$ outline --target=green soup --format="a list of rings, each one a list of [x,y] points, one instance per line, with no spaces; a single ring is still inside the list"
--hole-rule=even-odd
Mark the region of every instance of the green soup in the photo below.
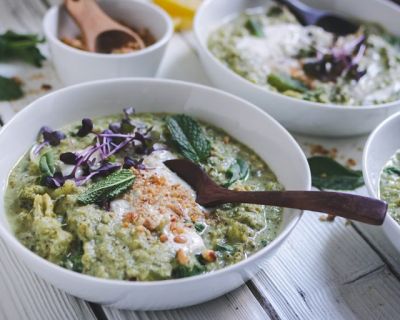
[[[274,174],[257,154],[221,130],[183,115],[149,114],[126,114],[73,123],[60,131],[44,128],[39,135],[36,145],[22,157],[10,174],[6,196],[6,210],[17,237],[25,246],[45,259],[68,269],[102,278],[147,281],[185,277],[219,269],[242,260],[265,246],[276,237],[282,218],[282,208],[247,204],[221,206],[213,208],[203,208],[195,202],[195,193],[187,184],[163,164],[165,160],[186,157],[197,162],[217,183],[236,190],[283,190]]]
[[[293,97],[315,102],[357,106],[378,104],[390,102],[400,99],[400,38],[393,36],[379,26],[366,23],[362,23],[357,33],[344,36],[337,36],[317,26],[302,26],[286,7],[278,6],[269,1],[265,7],[249,10],[223,24],[210,34],[208,42],[209,50],[222,62],[233,71],[256,85]]]

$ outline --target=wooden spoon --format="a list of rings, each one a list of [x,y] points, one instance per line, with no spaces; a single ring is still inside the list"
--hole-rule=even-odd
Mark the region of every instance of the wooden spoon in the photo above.
[[[346,19],[333,14],[326,11],[313,8],[305,4],[298,0],[275,0],[276,2],[287,6],[290,11],[294,14],[301,24],[306,25],[315,25],[319,26],[325,30],[339,35],[345,35],[354,33],[358,30],[359,26],[356,24]]]
[[[140,36],[135,32],[112,19],[99,7],[95,0],[64,0],[64,4],[68,12],[77,23],[81,31],[87,50],[93,52],[109,53],[114,49],[120,48],[128,42],[136,42],[141,50],[146,46]]]
[[[197,192],[196,202],[205,207],[219,205],[227,203],[248,203],[274,206],[321,212],[325,212],[331,214],[373,225],[380,225],[383,223],[388,207],[386,202],[376,199],[350,194],[334,192],[306,191],[266,191],[246,192],[229,190],[218,185],[208,177],[208,176],[199,166],[188,160],[180,159],[164,161],[164,164],[190,185]]]

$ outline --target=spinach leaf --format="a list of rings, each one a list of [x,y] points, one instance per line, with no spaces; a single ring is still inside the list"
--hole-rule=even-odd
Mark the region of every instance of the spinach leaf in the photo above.
[[[395,174],[400,176],[400,168],[391,166],[383,169],[384,172],[390,174]]]
[[[54,175],[55,171],[55,161],[54,154],[50,151],[45,153],[40,157],[39,162],[39,168],[42,175],[42,177],[51,177]]]
[[[14,100],[22,97],[23,96],[23,92],[21,88],[21,84],[19,82],[12,78],[8,78],[0,76],[0,101],[5,101]]]
[[[306,91],[307,89],[305,85],[301,82],[286,75],[280,75],[272,73],[267,76],[267,81],[271,86],[276,88],[279,92],[284,92],[289,90],[298,92],[302,93]]]
[[[268,10],[267,15],[269,17],[275,17],[281,15],[283,13],[283,9],[281,7],[277,6],[273,6]]]
[[[230,167],[226,173],[227,179],[228,177],[228,182],[224,184],[224,187],[228,187],[238,180],[246,180],[249,174],[249,166],[247,162],[241,159],[236,159],[235,161]]]
[[[116,197],[127,190],[134,183],[135,177],[131,170],[127,169],[122,169],[109,175],[94,183],[90,186],[82,193],[78,197],[78,201],[84,204],[102,203],[108,200],[110,200]]]
[[[362,173],[360,170],[352,170],[345,167],[340,164],[334,160],[328,157],[318,156],[308,158],[308,162],[310,166],[312,178],[312,185],[319,189],[344,190],[353,190],[364,185]]]
[[[200,264],[194,264],[192,265],[179,265],[173,269],[172,274],[174,278],[183,278],[192,276],[200,274],[205,272],[205,270],[206,270],[204,266]]]
[[[226,244],[217,244],[215,248],[216,251],[229,253],[233,253],[235,250],[235,249],[232,245]]]
[[[251,17],[246,21],[245,26],[245,28],[249,31],[251,35],[258,37],[264,37],[264,33],[262,24],[257,20]]]
[[[180,149],[180,151],[184,157],[195,162],[201,162],[207,159],[210,154],[211,145],[205,134],[197,121],[186,115],[179,115],[167,116],[166,121],[167,127],[171,135],[172,139]]]
[[[204,230],[205,230],[206,226],[204,223],[196,222],[194,225],[195,230],[199,233],[201,234]]]
[[[12,59],[24,61],[37,67],[42,67],[42,61],[46,59],[40,52],[38,48],[37,49],[37,44],[41,43],[45,40],[39,38],[38,35],[32,34],[18,34],[12,31],[8,31],[0,35],[0,60],[10,60]]]

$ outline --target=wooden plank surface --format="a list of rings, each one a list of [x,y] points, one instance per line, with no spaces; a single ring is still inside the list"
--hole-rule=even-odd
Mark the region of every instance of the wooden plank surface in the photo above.
[[[15,256],[6,246],[4,242],[0,240],[0,305],[0,319],[5,320],[28,320],[32,319],[49,320],[66,320],[81,319],[96,320],[94,313],[86,302],[75,298],[53,287],[37,277],[28,270]]]
[[[95,315],[100,319],[206,319],[397,319],[400,312],[400,284],[399,277],[400,265],[399,256],[377,228],[370,228],[357,224],[356,228],[339,218],[333,223],[319,221],[319,215],[307,213],[277,255],[263,264],[263,271],[252,282],[225,296],[201,305],[177,310],[157,312],[139,312],[123,311],[97,306],[92,311],[89,304],[65,294],[40,280],[19,263],[12,253],[0,242],[0,267],[5,271],[0,277],[0,319],[93,319]],[[199,63],[191,33],[174,36],[157,76],[210,84]],[[25,83],[24,89],[29,93],[25,98],[12,103],[0,103],[0,116],[6,121],[27,104],[46,92],[40,88],[43,83],[49,84],[55,89],[62,87],[50,63],[46,62],[44,69],[37,69],[20,64],[13,68],[0,63],[0,71],[8,75],[19,75]],[[11,28],[18,31],[40,32],[41,27],[41,17],[46,9],[46,4],[58,0],[0,0],[0,29]],[[311,145],[320,144],[329,149],[335,147],[339,150],[338,159],[344,163],[350,158],[354,158],[359,166],[365,137],[342,140],[333,140],[296,136],[304,151],[309,153]],[[363,188],[357,193],[366,193]]]

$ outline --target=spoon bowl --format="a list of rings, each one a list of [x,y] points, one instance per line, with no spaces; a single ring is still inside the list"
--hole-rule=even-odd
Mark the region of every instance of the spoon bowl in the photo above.
[[[128,42],[136,42],[139,49],[143,49],[145,45],[142,39],[137,33],[112,19],[100,8],[95,0],[64,0],[64,4],[68,12],[79,26],[87,50],[93,52],[110,53],[114,49],[120,48]]]
[[[358,30],[359,27],[360,26],[344,18],[331,13],[327,11],[314,8],[309,6],[298,0],[275,0],[279,3],[286,6],[296,17],[303,25],[316,25],[320,27],[329,32],[337,34],[342,36],[354,33]]]

